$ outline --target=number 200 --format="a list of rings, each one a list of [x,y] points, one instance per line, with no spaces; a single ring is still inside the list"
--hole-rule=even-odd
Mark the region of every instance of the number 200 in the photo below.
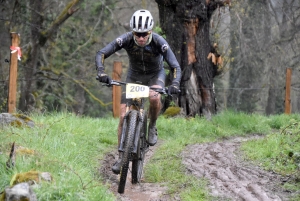
[[[130,88],[130,92],[141,92],[145,91],[145,87],[141,86],[131,86]]]

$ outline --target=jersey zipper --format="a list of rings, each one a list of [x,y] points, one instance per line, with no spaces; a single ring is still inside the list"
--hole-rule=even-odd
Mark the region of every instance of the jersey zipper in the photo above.
[[[144,57],[144,46],[142,49],[142,58],[143,64],[144,72],[145,74],[145,70]]]

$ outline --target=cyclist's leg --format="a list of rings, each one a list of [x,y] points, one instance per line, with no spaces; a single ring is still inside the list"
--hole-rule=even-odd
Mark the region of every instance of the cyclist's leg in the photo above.
[[[148,144],[152,146],[156,144],[157,140],[157,134],[156,121],[160,113],[161,107],[161,96],[159,93],[152,90],[150,90],[149,101],[150,102],[149,113],[150,118],[148,130]],[[150,83],[149,83],[152,87],[159,88],[163,88],[165,84],[165,77],[166,77],[164,69],[162,69],[162,70],[155,74],[150,81]]]
[[[150,90],[149,100],[150,104],[149,112],[150,116],[150,124],[154,125],[155,126],[157,118],[158,118],[161,108],[161,95],[159,93],[152,90]],[[152,85],[152,87],[158,88],[162,88],[161,87],[160,85]]]
[[[150,146],[154,146],[156,144],[157,140],[157,134],[156,121],[159,115],[161,108],[161,101],[160,99],[161,95],[157,92],[150,90],[149,103],[150,101],[149,112],[149,116],[150,118],[148,130],[148,142]],[[152,86],[157,88],[161,86],[158,85],[152,85]]]

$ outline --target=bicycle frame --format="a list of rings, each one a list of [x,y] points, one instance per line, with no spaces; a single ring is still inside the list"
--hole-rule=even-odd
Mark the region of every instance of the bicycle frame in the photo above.
[[[131,153],[134,154],[138,153],[137,152],[138,142],[139,137],[143,137],[144,136],[140,136],[140,131],[142,127],[144,121],[143,116],[143,112],[145,112],[144,107],[144,106],[146,99],[142,97],[138,98],[134,98],[130,99],[126,102],[126,113],[124,117],[122,128],[121,138],[120,143],[118,150],[118,151],[123,152],[124,141],[126,134],[126,130],[127,120],[129,115],[132,110],[136,110],[139,111],[138,119],[139,123],[137,129],[135,133],[134,140],[133,149]],[[159,93],[163,94],[167,94],[166,92],[166,88],[163,89],[161,88],[148,87],[151,89]],[[111,83],[111,85],[118,85],[116,86],[125,85],[129,83],[112,80]]]
[[[134,184],[141,181],[140,180],[143,170],[143,164],[146,153],[149,147],[146,139],[147,129],[147,113],[144,107],[145,107],[146,97],[149,97],[149,93],[150,89],[155,91],[161,94],[166,94],[166,88],[158,88],[150,87],[143,85],[121,82],[112,80],[108,86],[113,85],[126,85],[126,97],[128,100],[126,103],[125,115],[123,121],[122,127],[120,144],[117,150],[123,154],[120,176],[120,180],[118,188],[118,193],[124,193],[126,182],[129,165],[130,160],[132,163],[132,183]]]

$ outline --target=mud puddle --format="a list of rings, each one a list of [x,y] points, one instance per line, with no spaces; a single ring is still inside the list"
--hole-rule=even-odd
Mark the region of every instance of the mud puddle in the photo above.
[[[186,168],[188,174],[192,174],[197,177],[208,179],[210,192],[217,200],[222,201],[226,200],[239,201],[282,201],[289,200],[291,193],[283,190],[281,186],[285,179],[275,173],[264,171],[258,167],[253,165],[242,159],[239,149],[241,142],[251,138],[245,138],[238,137],[220,142],[190,145],[182,152],[183,164]],[[111,168],[117,157],[117,153],[109,153],[106,157],[102,164],[101,171],[106,183],[110,186],[110,190],[116,195],[118,201],[167,201],[180,200],[178,195],[170,197],[167,193],[167,188],[163,184],[147,183],[143,181],[139,184],[132,185],[130,176],[131,174],[129,171],[125,192],[123,195],[117,193],[119,175],[113,175]],[[145,163],[147,163],[159,145],[159,144],[149,149]],[[252,138],[260,136],[253,136]]]

